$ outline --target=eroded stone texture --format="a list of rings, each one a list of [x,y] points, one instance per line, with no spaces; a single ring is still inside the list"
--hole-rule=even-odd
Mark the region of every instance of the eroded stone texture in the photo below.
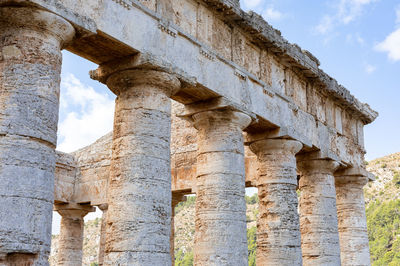
[[[358,265],[371,265],[370,257],[368,236],[366,218],[363,186],[367,183],[368,179],[366,176],[358,175],[347,175],[344,172],[344,175],[336,176],[336,195],[338,219],[338,224],[340,244],[341,254],[341,262],[343,266]]]
[[[61,222],[59,240],[59,249],[57,261],[57,265],[64,266],[82,266],[83,244],[84,216],[91,211],[94,211],[94,208],[87,206],[86,207],[75,204],[67,204],[65,205],[55,205],[55,208],[61,216]]]
[[[98,262],[99,266],[102,266],[104,262],[105,249],[106,239],[106,226],[107,216],[108,204],[102,204],[98,206],[100,207],[99,208],[102,212],[102,216],[100,234],[99,253],[99,258]]]
[[[256,261],[257,265],[285,265],[289,266],[302,265],[300,229],[298,210],[298,203],[296,190],[297,184],[296,161],[295,155],[302,148],[302,144],[296,141],[281,139],[267,139],[253,142],[250,146],[251,150],[258,155],[258,175],[257,184],[259,200],[259,217],[257,223],[257,254]]]
[[[340,265],[340,252],[336,203],[336,195],[333,172],[337,169],[338,163],[332,160],[316,159],[303,159],[297,163],[301,174],[299,185],[300,193],[300,214],[301,236],[301,242],[303,261],[303,265],[328,265],[335,266]]]
[[[193,115],[194,124],[198,131],[197,179],[196,184],[197,188],[196,211],[195,225],[196,229],[195,236],[194,261],[195,265],[205,266],[214,265],[247,265],[246,213],[245,198],[245,187],[244,148],[242,134],[242,129],[250,123],[251,118],[242,113],[228,110],[203,111]]]
[[[55,147],[56,143],[59,100],[59,87],[62,56],[60,50],[74,37],[74,29],[69,23],[57,15],[34,8],[22,7],[0,6],[0,171],[0,254],[11,254],[15,261],[24,261],[28,264],[33,260],[33,265],[48,265],[48,258],[50,250],[52,212],[54,193]],[[34,259],[23,259],[32,255]]]
[[[163,72],[141,69],[124,69],[120,65],[120,71],[113,72],[105,79],[108,86],[117,95],[114,122],[113,142],[110,177],[107,196],[108,204],[106,235],[106,245],[104,265],[171,265],[170,248],[171,186],[170,152],[171,106],[169,96],[179,89],[180,83],[176,77]]]

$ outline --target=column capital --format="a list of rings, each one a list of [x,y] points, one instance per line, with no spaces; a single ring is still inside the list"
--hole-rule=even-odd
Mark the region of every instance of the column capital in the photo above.
[[[250,143],[249,146],[251,150],[252,151],[259,156],[259,155],[264,154],[286,154],[288,153],[294,155],[300,151],[303,146],[301,142],[295,140],[285,139],[264,139],[260,140],[257,140],[253,142]]]
[[[98,205],[98,207],[101,211],[105,212],[104,211],[108,210],[108,203],[106,203]]]
[[[74,219],[80,219],[90,212],[94,212],[95,208],[91,206],[87,206],[74,203],[71,203],[67,204],[55,204],[54,207],[54,211],[57,211],[62,217]]]
[[[223,97],[216,97],[216,98],[185,105],[185,110],[180,114],[178,116],[191,122],[197,129],[196,125],[202,121],[206,120],[223,122],[224,121],[231,123],[236,123],[242,130],[248,126],[249,126],[252,121],[256,119],[254,115],[245,111],[245,109]]]
[[[336,169],[337,170],[340,165],[339,163],[333,160],[329,159],[310,159],[308,160],[304,158],[301,159],[303,160],[298,160],[297,163],[298,168],[304,175],[304,173],[311,174],[315,173],[324,174],[328,174],[333,175]]]
[[[0,6],[0,24],[7,25],[15,30],[29,30],[33,32],[39,32],[44,35],[49,33],[57,39],[55,43],[62,48],[68,45],[75,35],[75,30],[69,22],[60,16],[50,12],[33,7],[23,6]]]
[[[181,87],[181,83],[176,75],[168,73],[163,69],[151,63],[144,57],[139,54],[134,56],[130,56],[125,58],[111,61],[103,64],[98,67],[98,69],[90,71],[90,76],[91,78],[107,85],[114,94],[118,95],[123,91],[129,88],[135,87],[143,85],[152,86],[165,93],[169,97],[173,95],[179,91]]]
[[[335,182],[337,185],[350,183],[357,184],[363,186],[367,184],[372,174],[368,172],[365,168],[361,167],[352,167],[348,168],[339,170],[334,173],[335,177]]]
[[[192,115],[193,122],[194,128],[198,129],[204,126],[211,126],[217,124],[223,125],[226,124],[234,124],[238,126],[242,130],[248,126],[251,122],[251,117],[242,112],[228,109],[218,109],[216,110],[206,110]]]

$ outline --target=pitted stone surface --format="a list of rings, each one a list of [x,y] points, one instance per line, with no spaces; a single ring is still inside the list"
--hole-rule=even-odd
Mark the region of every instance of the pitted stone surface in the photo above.
[[[83,244],[84,216],[93,209],[89,207],[80,207],[76,204],[73,209],[67,204],[66,206],[62,205],[56,205],[56,209],[61,216],[61,222],[59,240],[59,249],[57,261],[57,265],[64,266],[82,266]]]
[[[371,265],[370,259],[369,244],[366,220],[365,206],[364,193],[363,188],[367,181],[367,177],[363,176],[356,176],[343,175],[339,176],[336,176],[336,197],[338,217],[338,225],[341,254],[341,266],[362,265]]]
[[[301,236],[301,242],[303,261],[303,265],[309,266],[318,265],[324,265],[335,266],[340,265],[340,249],[339,242],[335,184],[333,173],[338,167],[337,163],[330,160],[305,159],[297,163],[301,174],[299,185],[300,195],[300,214]]]
[[[23,258],[26,254],[34,256],[33,265],[48,265],[48,258],[50,250],[52,209],[54,194],[55,147],[56,143],[59,100],[59,89],[61,65],[61,50],[66,43],[72,40],[74,29],[67,21],[52,13],[33,8],[23,7],[9,7],[2,5],[0,9],[0,169],[0,243],[0,253],[13,253],[16,261],[20,253]]]
[[[218,265],[247,265],[246,213],[246,209],[244,197],[245,193],[244,145],[241,130],[251,122],[250,117],[241,113],[227,110],[216,110],[214,111],[206,111],[193,115],[194,124],[198,131],[197,179],[196,181],[197,191],[196,205],[194,263],[199,266]]]
[[[107,85],[117,94],[114,123],[113,144],[110,177],[108,188],[108,204],[106,234],[106,247],[103,265],[171,265],[169,244],[170,239],[171,198],[170,141],[171,105],[169,96],[179,88],[180,83],[176,78],[157,71],[137,70],[128,70],[112,74],[107,80]]]
[[[259,140],[250,145],[251,150],[258,155],[258,175],[257,183],[259,202],[259,217],[257,223],[257,253],[256,261],[257,265],[285,265],[289,266],[302,265],[300,226],[298,211],[298,203],[296,190],[297,184],[296,161],[295,155],[302,148],[302,144],[296,141],[280,139]]]

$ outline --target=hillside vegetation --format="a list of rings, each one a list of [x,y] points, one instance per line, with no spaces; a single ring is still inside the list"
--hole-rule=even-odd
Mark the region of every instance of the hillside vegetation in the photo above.
[[[400,266],[400,152],[380,158],[372,161],[367,164],[367,169],[376,176],[376,180],[368,184],[364,189],[365,193],[368,233],[370,244],[371,259],[373,266]]]

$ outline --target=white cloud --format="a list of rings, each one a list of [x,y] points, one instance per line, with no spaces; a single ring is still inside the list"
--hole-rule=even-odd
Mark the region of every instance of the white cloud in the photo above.
[[[376,71],[376,66],[374,66],[370,64],[366,63],[364,66],[365,71],[367,74],[371,74]]]
[[[316,31],[321,34],[325,34],[332,30],[334,26],[334,20],[332,16],[326,15],[321,19],[321,21],[316,27]]]
[[[399,28],[387,36],[385,40],[375,46],[376,51],[385,52],[388,54],[388,58],[393,61],[400,61],[400,28]]]
[[[263,17],[268,21],[269,20],[278,20],[282,18],[283,16],[283,15],[280,11],[276,10],[273,6],[269,6],[263,13]]]
[[[243,0],[243,3],[246,7],[252,9],[250,8],[254,8],[261,4],[262,0]]]
[[[260,14],[264,17],[265,20],[270,21],[276,21],[282,19],[285,15],[285,14],[278,10],[272,5],[271,4],[267,5],[265,0],[241,0],[242,7],[246,10],[252,10]]]
[[[339,5],[338,8],[338,14],[337,12],[338,17],[343,24],[347,24],[353,21],[362,14],[364,6],[365,6],[374,2],[378,0],[341,0]]]
[[[329,14],[323,16],[319,24],[315,28],[315,32],[322,34],[327,34],[331,32],[336,27],[340,25],[346,25],[356,20],[360,16],[361,16],[363,12],[365,7],[370,4],[380,0],[340,0],[335,6],[335,13],[327,15]]]
[[[365,40],[361,37],[359,33],[355,34],[350,34],[350,33],[346,35],[346,42],[349,44],[357,44],[361,46],[364,46],[365,42]]]
[[[66,118],[59,122],[58,132],[59,136],[58,150],[66,152],[71,152],[90,144],[100,137],[111,131],[113,122],[114,110],[114,99],[106,94],[102,94],[97,92],[91,87],[85,85],[72,74],[62,76],[60,103],[61,111],[67,112]]]

